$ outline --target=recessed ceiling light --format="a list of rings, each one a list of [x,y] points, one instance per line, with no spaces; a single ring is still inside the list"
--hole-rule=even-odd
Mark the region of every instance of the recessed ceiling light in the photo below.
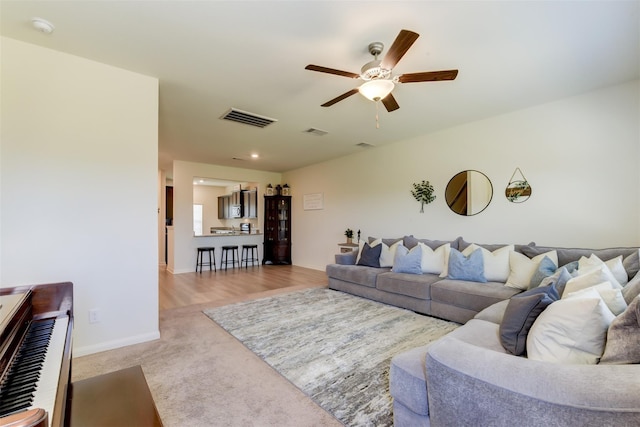
[[[48,21],[41,18],[35,17],[31,19],[31,21],[34,28],[43,33],[47,34],[51,34],[54,30],[55,29],[54,25],[49,22]]]
[[[255,159],[259,158],[259,155],[255,153],[254,153],[250,155],[252,156],[251,157]]]

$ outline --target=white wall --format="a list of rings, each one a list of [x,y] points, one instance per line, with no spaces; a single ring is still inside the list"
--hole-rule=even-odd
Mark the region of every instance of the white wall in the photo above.
[[[69,281],[74,282],[74,356],[159,338],[158,319],[157,151],[158,83],[157,79],[3,37],[1,42],[1,183],[2,187],[1,228],[0,286],[9,287],[20,285]],[[102,319],[100,323],[88,324],[88,309],[99,308]]]
[[[281,174],[277,173],[199,163],[180,161],[173,161],[174,231],[174,256],[168,260],[167,270],[175,274],[192,272],[195,262],[198,239],[193,237],[193,178],[198,177],[220,179],[256,183],[258,190],[259,229],[263,230],[263,202],[264,189],[270,182],[273,186],[281,182]]]
[[[362,236],[395,237],[411,234],[422,238],[453,239],[458,236],[481,243],[526,243],[533,241],[540,245],[596,247],[640,245],[640,195],[636,187],[640,179],[639,82],[630,83],[448,129],[440,132],[381,147],[364,150],[360,153],[285,173],[282,179],[290,184],[294,195],[292,233],[294,264],[322,270],[338,251],[337,242],[344,242],[344,229],[362,230]],[[488,208],[477,216],[463,217],[452,213],[445,204],[444,191],[450,177],[465,169],[476,169],[486,174],[493,183],[494,197]],[[503,193],[516,167],[520,167],[534,190],[530,199],[522,204],[509,203]],[[420,205],[410,194],[411,184],[425,179],[434,185],[437,198],[420,214]],[[324,193],[324,210],[303,211],[303,194]]]

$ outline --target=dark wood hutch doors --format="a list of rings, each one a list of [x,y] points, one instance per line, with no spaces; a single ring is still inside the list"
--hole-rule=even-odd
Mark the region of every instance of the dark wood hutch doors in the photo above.
[[[284,196],[280,195],[270,196],[265,195],[264,244],[264,249],[263,264],[291,264],[291,196]]]

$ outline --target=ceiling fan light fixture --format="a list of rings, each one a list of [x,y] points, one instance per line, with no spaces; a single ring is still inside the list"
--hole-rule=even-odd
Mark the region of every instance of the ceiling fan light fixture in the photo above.
[[[384,98],[391,93],[395,86],[391,80],[371,80],[361,85],[358,90],[363,96],[372,101],[378,101]]]

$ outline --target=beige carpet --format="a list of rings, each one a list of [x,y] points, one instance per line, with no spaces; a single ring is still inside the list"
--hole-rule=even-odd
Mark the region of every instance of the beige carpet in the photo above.
[[[128,367],[138,365],[142,367],[164,425],[168,427],[241,426],[341,426],[339,422],[234,338],[204,315],[203,309],[237,302],[241,299],[231,299],[215,304],[196,305],[161,312],[160,321],[161,339],[154,341],[73,359],[73,382]],[[259,298],[306,288],[302,287],[292,287],[253,295]]]

